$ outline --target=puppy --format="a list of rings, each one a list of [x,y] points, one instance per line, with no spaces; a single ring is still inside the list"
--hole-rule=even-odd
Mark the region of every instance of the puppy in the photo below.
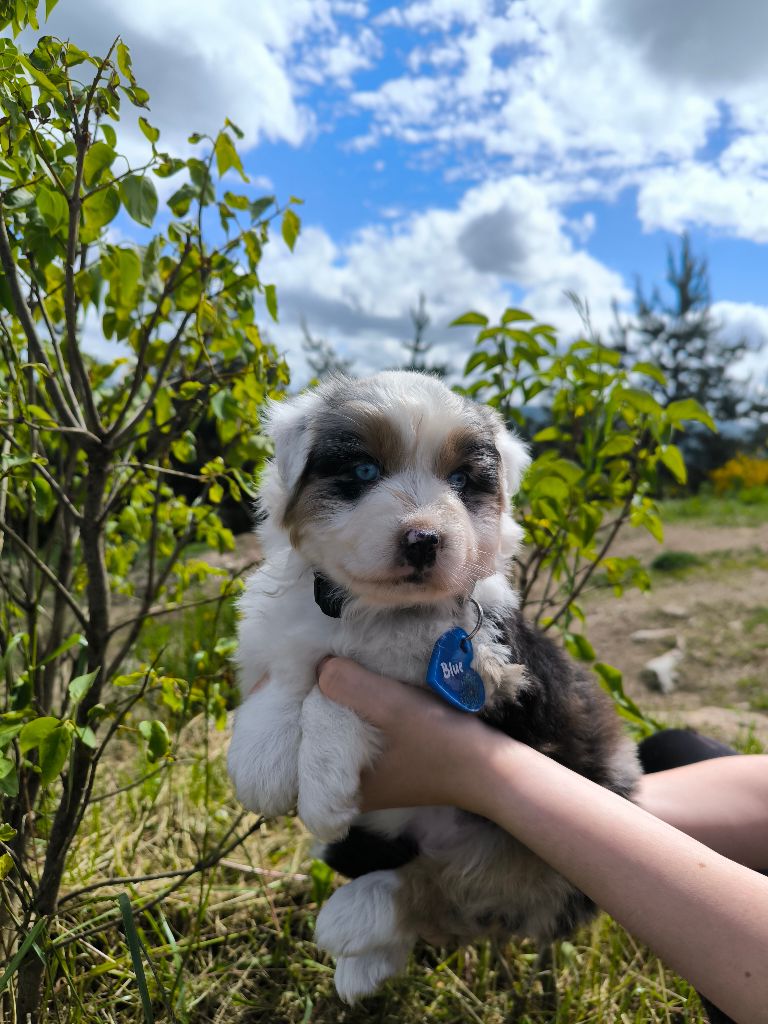
[[[378,731],[323,695],[315,684],[316,664],[327,653],[350,657],[375,672],[422,686],[436,639],[457,625],[470,633],[477,623],[476,601],[485,614],[474,641],[474,665],[485,682],[484,720],[613,791],[628,797],[640,773],[632,742],[623,734],[609,699],[546,638],[523,621],[507,570],[522,535],[509,510],[530,457],[494,410],[469,402],[426,374],[387,371],[362,381],[336,376],[297,398],[270,406],[269,423],[276,454],[264,473],[260,491],[265,517],[259,529],[265,559],[241,598],[238,659],[243,702],[237,712],[228,765],[241,804],[269,817],[295,808],[311,832],[327,842],[325,860],[353,880],[332,894],[317,918],[316,941],[337,957],[336,988],[347,1002],[373,992],[384,979],[402,970],[418,935],[438,943],[464,943],[485,935],[529,936],[543,943],[568,933],[594,910],[587,898],[515,839],[485,819],[447,806],[357,814],[360,771],[374,762],[381,747]]]

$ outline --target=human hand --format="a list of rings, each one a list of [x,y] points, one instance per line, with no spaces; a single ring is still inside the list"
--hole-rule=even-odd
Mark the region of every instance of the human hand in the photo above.
[[[318,683],[321,691],[332,700],[350,708],[385,734],[385,749],[373,768],[363,773],[361,780],[361,809],[365,811],[424,805],[454,805],[473,811],[477,800],[477,767],[499,734],[473,716],[456,710],[426,691],[368,671],[351,660],[333,657],[322,661],[318,670]]]

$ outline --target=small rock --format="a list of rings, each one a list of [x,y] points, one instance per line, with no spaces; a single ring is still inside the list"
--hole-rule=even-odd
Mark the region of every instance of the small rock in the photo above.
[[[678,605],[666,605],[659,608],[660,613],[669,618],[680,619],[684,619],[688,617],[689,613],[687,609]]]
[[[680,646],[677,635],[674,629],[662,628],[657,629],[643,629],[635,631],[630,635],[630,639],[636,643],[646,643],[663,642],[672,647]]]
[[[672,693],[676,687],[677,679],[677,668],[684,655],[683,651],[676,647],[661,655],[648,661],[641,671],[641,679],[651,688],[659,690],[664,694]]]

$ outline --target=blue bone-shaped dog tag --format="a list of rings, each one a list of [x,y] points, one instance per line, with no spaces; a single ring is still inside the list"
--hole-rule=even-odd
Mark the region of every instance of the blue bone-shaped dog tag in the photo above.
[[[479,674],[470,667],[473,657],[472,643],[466,631],[459,627],[455,627],[442,634],[434,646],[427,672],[426,680],[430,687],[451,704],[461,710],[473,713],[479,712],[483,707],[485,700],[484,684]]]

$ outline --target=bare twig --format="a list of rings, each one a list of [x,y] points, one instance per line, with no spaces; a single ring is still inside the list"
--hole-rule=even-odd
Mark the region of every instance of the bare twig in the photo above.
[[[62,596],[80,623],[85,629],[88,619],[73,597],[51,570],[13,529],[5,522],[0,519],[0,528],[9,538],[25,555],[38,570],[43,573]]]

